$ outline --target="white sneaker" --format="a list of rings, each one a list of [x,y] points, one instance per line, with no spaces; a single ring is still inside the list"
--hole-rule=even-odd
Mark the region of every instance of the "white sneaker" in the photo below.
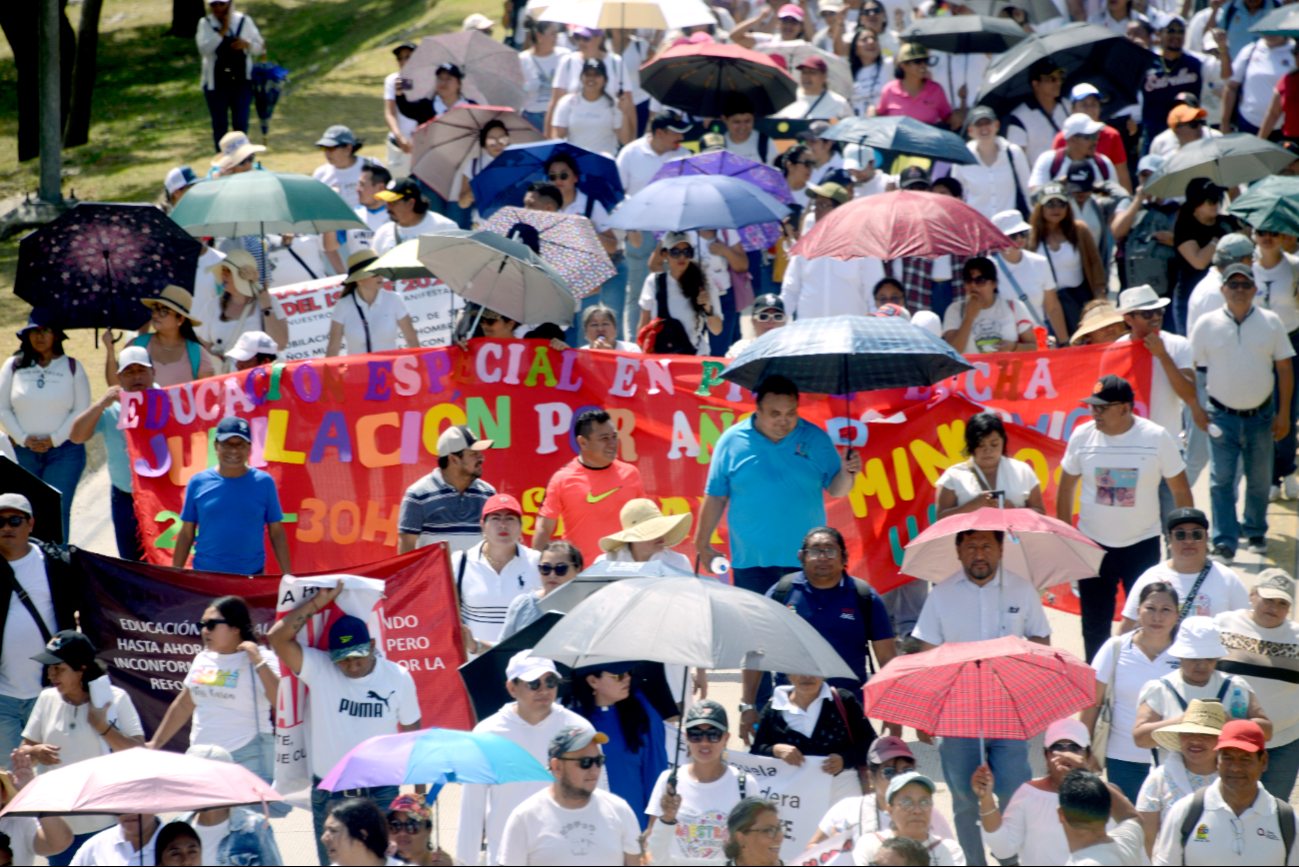
[[[1294,474],[1290,474],[1284,478],[1282,485],[1285,499],[1292,500],[1299,499],[1299,478]]]
[[[1270,486],[1269,493],[1269,502],[1275,502],[1281,499],[1281,487],[1275,484]]]

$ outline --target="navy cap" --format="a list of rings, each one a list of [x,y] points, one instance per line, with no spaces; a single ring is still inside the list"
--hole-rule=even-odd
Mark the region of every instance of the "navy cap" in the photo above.
[[[440,64],[437,68],[437,72],[445,71],[458,78],[463,79],[464,75],[463,72],[459,66],[453,63],[447,62]]]
[[[331,660],[337,662],[347,658],[368,656],[372,648],[372,640],[366,623],[358,617],[345,615],[334,622],[330,627],[328,637],[328,644]]]
[[[222,419],[217,427],[216,441],[221,442],[234,437],[241,437],[251,444],[251,431],[248,421],[242,418],[230,416]]]

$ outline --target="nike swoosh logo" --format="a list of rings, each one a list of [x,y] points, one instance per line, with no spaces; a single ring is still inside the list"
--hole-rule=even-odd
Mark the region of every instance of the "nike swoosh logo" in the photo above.
[[[587,502],[591,504],[597,503],[620,490],[622,488],[618,487],[599,495],[594,495],[588,492],[587,497]]]

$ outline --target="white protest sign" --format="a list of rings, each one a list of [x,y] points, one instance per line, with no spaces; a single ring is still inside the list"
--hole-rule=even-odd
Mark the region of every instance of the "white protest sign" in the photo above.
[[[854,865],[853,851],[859,832],[858,826],[854,826],[848,830],[835,835],[825,840],[820,844],[796,856],[793,860],[784,862],[791,867],[827,867],[827,865]]]
[[[817,825],[829,808],[832,777],[820,770],[822,757],[807,756],[801,766],[792,765],[782,760],[728,749],[724,759],[739,773],[744,774],[744,796],[769,800],[776,808],[785,832],[785,838],[781,853],[781,860],[789,864],[800,855],[817,829]],[[665,723],[667,730],[667,749],[670,761],[679,733],[674,725]],[[687,743],[683,736],[679,761],[682,766],[690,762],[686,749]]]
[[[324,357],[334,309],[342,290],[343,276],[335,276],[272,288],[271,292],[279,308],[279,316],[289,327],[289,344],[280,354],[281,360],[290,361]],[[422,347],[429,348],[450,345],[454,324],[454,311],[464,306],[445,284],[435,278],[425,277],[384,282],[384,291],[400,292],[410,314]],[[346,354],[361,354],[345,346]],[[398,336],[398,348],[404,346],[404,341]]]

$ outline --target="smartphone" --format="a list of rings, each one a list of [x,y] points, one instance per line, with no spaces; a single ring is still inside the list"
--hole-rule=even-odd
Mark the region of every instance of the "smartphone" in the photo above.
[[[988,492],[992,497],[1000,499],[1005,497],[1005,490],[994,490]]]

